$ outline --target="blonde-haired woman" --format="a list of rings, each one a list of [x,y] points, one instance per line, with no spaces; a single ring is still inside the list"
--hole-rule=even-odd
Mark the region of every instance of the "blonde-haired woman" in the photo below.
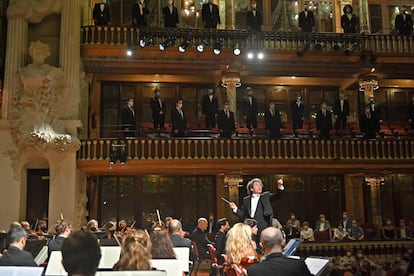
[[[150,261],[152,257],[151,253],[152,247],[151,241],[148,233],[142,230],[132,230],[123,238],[121,246],[121,256],[118,262],[114,265],[113,270],[150,270],[152,269]]]
[[[227,235],[226,250],[227,259],[228,263],[237,265],[241,265],[242,261],[245,262],[250,263],[250,260],[256,260],[256,253],[253,245],[254,243],[251,238],[252,234],[252,230],[250,226],[246,224],[242,223],[237,223],[229,230]]]

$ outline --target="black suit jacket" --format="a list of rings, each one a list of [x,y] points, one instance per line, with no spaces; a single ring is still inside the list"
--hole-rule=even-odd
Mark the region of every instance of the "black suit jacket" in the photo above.
[[[299,106],[298,106],[296,101],[292,101],[294,102],[291,102],[291,106],[292,118],[293,121],[298,120],[300,120],[303,116],[304,118],[304,103],[301,101]]]
[[[234,113],[230,111],[229,110],[230,115],[228,118],[224,110],[220,110],[218,113],[217,117],[217,121],[219,130],[221,130],[225,133],[233,133],[235,130],[235,124]]]
[[[250,213],[251,209],[251,200],[252,196],[250,195],[243,198],[242,207],[238,208],[236,214],[239,218],[254,218],[258,223],[258,227],[260,232],[266,228],[272,225],[273,209],[271,204],[271,200],[278,198],[282,195],[282,190],[280,190],[276,193],[264,192],[260,196],[254,217],[251,217]]]
[[[326,109],[326,114],[324,117],[322,110],[319,110],[316,114],[316,124],[317,130],[322,131],[328,131],[332,129],[332,123],[331,112],[327,110]]]
[[[218,103],[218,99],[216,95],[213,95],[212,100],[213,101],[210,101],[208,93],[202,97],[202,113],[205,114],[217,114],[218,110],[219,110]]]
[[[172,14],[168,6],[164,7],[163,7],[162,11],[164,18],[164,27],[171,27],[176,28],[178,23],[179,23],[179,19],[178,12],[177,8],[173,6],[172,9]]]
[[[147,7],[143,8],[143,13],[141,16],[139,5],[138,3],[135,3],[132,8],[132,20],[133,26],[138,27],[146,27],[147,25],[147,16],[149,13],[149,9],[148,11]],[[134,20],[136,20],[136,23],[134,23]]]
[[[216,233],[215,240],[216,255],[218,261],[219,260],[221,259],[221,254],[225,254],[226,252],[226,233],[224,233],[220,231],[219,231]]]
[[[305,13],[305,11],[303,11],[299,13],[299,17],[298,19],[299,23],[299,27],[300,27],[302,31],[307,32],[312,32],[312,30],[315,25],[314,13],[311,11],[307,11],[308,14],[306,18]]]
[[[337,99],[334,104],[333,111],[334,111],[334,115],[336,115],[339,117],[344,117],[349,116],[350,110],[349,105],[349,101],[344,99],[343,102],[343,109],[341,112],[340,99]]]
[[[263,23],[263,18],[262,13],[258,10],[256,10],[256,14],[254,17],[252,9],[246,13],[246,23],[249,28],[254,31],[260,31],[262,27]]]
[[[256,98],[253,95],[252,98],[252,105],[250,105],[250,102],[248,97],[244,98],[243,103],[243,115],[251,117],[253,117],[257,116],[258,109],[257,104]]]
[[[48,258],[50,258],[52,250],[53,251],[61,251],[61,249],[62,245],[66,238],[62,236],[59,236],[49,242],[48,247]]]
[[[249,276],[271,276],[275,275],[292,276],[303,276],[312,275],[303,260],[299,260],[286,257],[280,253],[273,253],[266,256],[264,260],[259,263],[255,264],[251,266],[247,269]]]
[[[8,250],[7,251],[3,256],[4,257],[0,257],[0,266],[37,266],[37,265],[34,261],[33,257],[31,253],[20,249],[14,246],[9,246]]]
[[[173,133],[175,130],[181,131],[185,131],[187,128],[185,113],[182,109],[183,115],[183,117],[182,118],[180,114],[177,109],[178,108],[173,108],[171,111],[171,117],[172,129]]]
[[[102,4],[100,3],[96,3],[93,10],[93,18],[95,25],[99,26],[103,26],[107,25],[110,21],[110,13],[108,5],[105,4],[103,11],[101,11],[100,5]]]
[[[341,16],[341,25],[343,29],[344,33],[356,33],[357,31],[357,19],[355,15],[353,14],[351,18],[351,20],[349,20],[346,14],[345,14]]]
[[[205,28],[213,28],[215,29],[220,22],[219,10],[217,5],[213,4],[205,3],[207,4],[203,4],[202,9],[202,21],[204,22],[205,26]],[[210,11],[210,6],[208,5],[212,5],[212,11]]]
[[[268,108],[265,112],[264,119],[265,117],[265,126],[267,130],[275,132],[280,132],[281,127],[282,129],[282,124],[279,110],[277,109],[274,110],[274,114],[273,117],[269,109]]]
[[[414,102],[410,102],[408,106],[408,119],[411,119],[413,122],[414,124]]]
[[[195,242],[197,245],[199,254],[201,259],[209,258],[209,252],[208,247],[207,245],[211,243],[208,239],[207,236],[206,232],[204,232],[199,228],[198,227],[192,232],[191,236],[191,240]]]
[[[176,234],[169,235],[173,245],[173,247],[185,247],[189,248],[190,256],[189,254],[190,260],[196,260],[194,251],[191,240],[187,238],[183,238]]]
[[[371,114],[376,118],[374,119],[380,120],[381,116],[381,106],[377,103],[374,104],[374,108],[373,108],[371,103],[370,102],[371,110]]]
[[[123,129],[128,128],[133,131],[136,127],[136,116],[135,118],[136,113],[133,113],[128,106],[125,105],[122,109],[121,112],[121,121],[122,127]]]
[[[158,118],[156,117],[161,115],[159,114],[161,111],[165,114],[166,109],[166,105],[164,100],[161,98],[159,98],[161,101],[162,106],[161,107],[157,97],[152,97],[154,98],[151,98],[150,104],[152,111],[152,118]]]
[[[379,123],[375,116],[372,113],[370,117],[367,116],[365,112],[363,112],[360,117],[359,120],[360,128],[361,132],[365,133],[367,135],[375,135],[375,133],[379,131]]]
[[[399,34],[406,35],[410,35],[413,30],[413,22],[412,18],[410,14],[406,14],[406,19],[404,22],[403,16],[402,14],[398,14],[395,19],[395,28],[398,32]]]

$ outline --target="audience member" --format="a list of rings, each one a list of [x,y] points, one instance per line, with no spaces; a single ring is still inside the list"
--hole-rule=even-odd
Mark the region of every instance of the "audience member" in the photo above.
[[[118,271],[119,270],[151,270],[151,265],[150,261],[152,257],[151,253],[152,249],[152,245],[151,240],[147,232],[145,232],[142,230],[133,230],[124,236],[121,246],[121,256],[118,262],[114,265],[113,269]]]
[[[177,137],[181,137],[184,136],[187,129],[187,126],[185,114],[182,108],[183,106],[183,101],[179,98],[176,102],[176,107],[171,110],[171,117],[172,129],[173,135]]]
[[[381,230],[381,234],[382,238],[387,240],[394,239],[395,239],[397,235],[396,232],[394,225],[393,225],[391,220],[388,218],[387,218],[384,225]]]
[[[316,114],[316,127],[320,134],[319,133],[319,138],[322,139],[329,139],[330,133],[331,128],[332,130],[332,121],[331,112],[327,110],[327,105],[325,101],[321,103],[321,108]]]
[[[349,102],[345,97],[344,92],[340,92],[339,97],[340,98],[335,101],[333,111],[334,111],[335,125],[337,130],[342,129],[347,129],[347,121],[349,117],[350,111]]]
[[[353,252],[352,249],[347,249],[346,251],[346,255],[341,257],[339,260],[339,268],[345,270],[349,269],[350,271],[352,268],[352,264],[356,262],[356,258],[353,256]]]
[[[208,89],[208,94],[204,95],[202,98],[202,102],[201,106],[202,108],[202,112],[205,116],[205,127],[209,129],[217,127],[216,126],[216,117],[219,109],[217,96],[214,94],[214,90],[212,89]]]
[[[328,231],[330,228],[330,224],[328,220],[327,221],[324,214],[320,214],[319,221],[316,222],[315,231]]]
[[[157,231],[152,231],[150,235],[152,245],[152,249],[151,253],[153,259],[175,259],[175,254],[173,250],[173,245],[167,231],[165,230],[155,230]]]
[[[412,33],[413,29],[413,21],[411,15],[407,10],[407,6],[403,5],[400,10],[400,12],[395,18],[395,29],[397,33],[397,34],[404,35],[409,35]]]
[[[26,244],[28,233],[20,226],[12,226],[7,233],[7,242],[9,245],[7,250],[1,258],[0,256],[0,266],[37,266],[33,258],[32,254],[23,250]]]
[[[243,259],[250,260],[254,260],[256,257],[256,252],[253,247],[253,242],[251,238],[252,234],[252,231],[250,226],[246,224],[242,223],[236,223],[228,232],[227,236],[226,249],[227,260],[229,264],[235,264],[239,266]]]
[[[101,256],[101,251],[96,239],[92,234],[82,231],[77,231],[72,234],[63,242],[61,250],[62,252],[62,263],[69,276],[90,276],[94,275],[98,267]]]
[[[352,226],[352,222],[351,220],[348,216],[347,212],[345,211],[342,213],[342,217],[339,223],[342,224],[345,231],[349,232],[349,231]]]
[[[249,87],[246,88],[247,92],[247,97],[243,99],[242,111],[244,120],[245,120],[246,126],[248,129],[252,129],[257,128],[257,118],[258,108],[256,99],[253,95],[253,90]]]
[[[149,13],[149,11],[145,4],[144,0],[136,0],[136,3],[133,5],[132,10],[132,23],[133,27],[139,28],[143,27],[147,27],[147,16]]]
[[[381,108],[380,104],[376,102],[375,97],[372,93],[370,96],[369,94],[369,103],[371,111],[371,113],[375,118],[377,121],[378,126],[377,127],[377,131],[378,131],[380,127],[380,123],[382,122],[381,117]]]
[[[252,0],[251,3],[251,9],[247,12],[246,17],[246,24],[249,30],[253,32],[254,33],[260,32],[262,28],[263,22],[263,16],[261,12],[262,11],[257,10],[257,4],[255,0]]]
[[[165,101],[161,98],[160,93],[160,91],[157,87],[154,91],[155,96],[151,98],[150,105],[152,110],[152,114],[153,124],[155,129],[164,129],[165,120],[165,116],[166,106]]]
[[[105,3],[108,1],[104,0],[101,0],[101,3],[97,3],[94,5],[93,12],[93,17],[94,25],[99,26],[104,26],[109,25],[111,20],[110,17],[110,13],[109,6]]]
[[[313,11],[309,10],[307,4],[304,5],[304,10],[299,13],[298,19],[299,25],[299,29],[303,32],[314,32],[315,30],[315,22],[314,15]]]
[[[213,0],[208,0],[208,3],[203,4],[202,9],[202,20],[205,28],[207,28],[216,29],[218,24],[221,24],[220,20],[219,9],[217,5],[213,3]]]
[[[219,132],[220,130],[220,137],[223,138],[231,138],[231,135],[234,133],[235,129],[235,123],[234,114],[230,109],[230,105],[228,101],[224,101],[224,109],[219,111],[218,112],[217,120],[218,126]]]
[[[265,123],[265,127],[267,131],[268,137],[269,138],[280,138],[281,136],[282,123],[279,110],[275,108],[275,104],[273,101],[269,103],[269,109],[266,110],[264,115]]]
[[[379,124],[376,118],[371,112],[370,105],[368,104],[366,105],[365,106],[365,112],[364,112],[360,115],[359,122],[360,129],[361,131],[364,135],[366,139],[375,139]]]
[[[411,97],[411,101],[408,106],[408,122],[410,123],[411,129],[413,129],[414,131],[414,93]]]
[[[289,216],[290,220],[294,221],[293,222],[293,226],[297,228],[299,230],[301,226],[300,221],[301,220],[298,220],[295,214],[296,213],[290,212]]]
[[[305,241],[313,241],[315,240],[314,236],[314,232],[313,229],[308,226],[310,226],[308,222],[306,220],[304,223],[303,221],[302,228],[303,228],[300,233],[300,238]]]
[[[208,247],[207,245],[212,243],[208,240],[206,231],[208,226],[208,222],[206,218],[202,217],[198,219],[198,224],[196,229],[192,232],[191,236],[191,240],[195,242],[197,246],[198,250],[199,256],[202,259],[206,259],[210,258],[209,253]]]
[[[356,221],[357,220],[352,220],[352,225],[348,233],[348,238],[351,240],[363,240],[364,238],[364,232],[362,228],[363,227],[359,227]]]
[[[86,232],[93,233],[93,232],[97,232],[99,231],[98,226],[98,221],[94,219],[90,219],[92,220],[88,221],[86,229]]]
[[[396,229],[396,235],[398,239],[411,239],[412,237],[412,232],[409,226],[407,226],[404,219],[400,219],[399,224],[399,225]]]
[[[295,227],[294,222],[290,219],[289,219],[286,224],[286,227],[283,229],[286,236],[286,242],[289,242],[290,239],[295,239],[300,238],[300,233],[298,229],[298,228]]]
[[[344,14],[341,17],[341,25],[344,33],[357,33],[357,19],[355,15],[353,13],[353,9],[351,5],[348,4],[344,6],[343,11]]]
[[[255,264],[251,266],[247,269],[247,274],[250,276],[263,276],[272,275],[272,276],[276,274],[281,275],[302,276],[311,275],[311,274],[306,264],[301,260],[289,258],[283,255],[282,252],[285,242],[281,230],[274,228],[269,227],[264,230],[261,235],[261,243],[263,247],[265,254],[265,258],[259,263]]]
[[[136,125],[136,113],[134,109],[134,99],[129,97],[126,101],[126,103],[123,107],[121,111],[121,123],[124,137],[135,137]]]
[[[370,266],[376,266],[376,264],[367,258],[364,254],[362,249],[358,249],[356,255],[356,262],[360,267],[367,266],[366,262]],[[370,274],[366,274],[364,275],[368,275]]]
[[[58,220],[56,224],[55,225],[55,229],[56,235],[55,239],[51,240],[48,245],[48,255],[49,259],[52,251],[61,251],[61,248],[64,241],[68,238],[71,233],[72,229],[72,223],[64,220]]]
[[[178,10],[174,5],[174,4],[173,0],[167,0],[167,6],[163,7],[162,11],[164,18],[164,27],[177,28],[179,27],[179,19]]]
[[[344,228],[342,223],[339,223],[337,228],[334,229],[334,233],[333,240],[336,241],[341,241],[346,240],[346,239],[348,235],[347,231]]]
[[[217,221],[217,224],[218,230],[216,234],[215,239],[216,256],[219,264],[222,264],[223,262],[221,255],[227,253],[225,252],[226,242],[227,240],[226,235],[230,228],[229,222],[226,218],[222,218]]]
[[[291,101],[290,109],[291,107],[292,121],[293,128],[294,130],[298,129],[301,129],[303,125],[304,117],[304,103],[300,94],[297,94],[296,96],[296,100],[292,102]]]

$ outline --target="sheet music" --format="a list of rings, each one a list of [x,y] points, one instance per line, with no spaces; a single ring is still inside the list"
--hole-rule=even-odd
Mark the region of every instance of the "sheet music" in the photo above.
[[[326,268],[330,261],[331,260],[327,258],[309,257],[305,259],[305,262],[308,268],[311,273],[312,274],[316,276],[316,275],[320,275],[321,272]]]
[[[0,275],[15,276],[41,276],[44,269],[43,267],[25,267],[7,266],[3,266],[5,267],[0,267]]]

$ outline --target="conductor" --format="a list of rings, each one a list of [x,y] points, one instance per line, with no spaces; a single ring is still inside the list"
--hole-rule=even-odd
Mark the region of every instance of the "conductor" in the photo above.
[[[259,236],[262,230],[272,225],[273,209],[271,204],[271,200],[278,198],[283,194],[284,188],[283,182],[283,178],[280,178],[277,183],[278,189],[278,193],[263,192],[263,184],[261,179],[257,178],[254,178],[247,183],[246,188],[249,195],[243,198],[243,202],[241,207],[239,209],[234,202],[230,202],[229,205],[230,207],[237,216],[242,219],[247,218],[253,218],[258,222]]]

